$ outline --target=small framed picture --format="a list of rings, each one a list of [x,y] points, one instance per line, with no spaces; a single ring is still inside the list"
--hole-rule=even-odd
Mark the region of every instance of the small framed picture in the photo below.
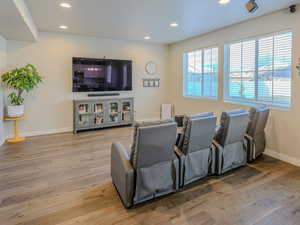
[[[155,82],[152,78],[150,81],[149,79],[149,87],[154,87]]]
[[[149,80],[147,79],[143,79],[143,87],[149,87]]]
[[[160,86],[160,81],[161,80],[157,79],[154,81],[155,85],[154,83],[155,87],[159,88]]]

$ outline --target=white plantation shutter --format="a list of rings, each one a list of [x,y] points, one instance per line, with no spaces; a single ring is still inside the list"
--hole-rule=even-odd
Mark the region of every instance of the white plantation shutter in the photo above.
[[[256,103],[268,105],[274,105],[286,107],[289,107],[291,103],[291,90],[292,60],[292,32],[287,32],[262,38],[252,39],[254,40],[241,41],[237,43],[231,44],[225,46],[225,87],[225,100],[230,101],[250,103]]]
[[[184,96],[189,97],[217,98],[218,92],[218,48],[209,48],[207,49],[199,50],[186,53],[183,54],[184,68],[183,74],[184,80]]]

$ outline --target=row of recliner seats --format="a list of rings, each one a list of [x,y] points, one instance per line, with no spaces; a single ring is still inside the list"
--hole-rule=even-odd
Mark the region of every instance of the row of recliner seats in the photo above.
[[[251,162],[264,152],[265,146],[265,135],[264,131],[269,114],[269,109],[265,107],[257,107],[251,108],[249,112],[242,110],[236,110],[223,112],[220,120],[220,124],[217,127],[217,116],[213,113],[204,113],[193,115],[185,116],[182,132],[178,135],[177,132],[177,124],[172,120],[145,122],[136,123],[134,127],[134,138],[130,153],[125,147],[118,143],[113,143],[111,151],[111,172],[112,180],[120,196],[123,203],[127,208],[157,197],[174,192],[192,182],[211,175],[220,175],[235,168],[246,165],[247,161]]]

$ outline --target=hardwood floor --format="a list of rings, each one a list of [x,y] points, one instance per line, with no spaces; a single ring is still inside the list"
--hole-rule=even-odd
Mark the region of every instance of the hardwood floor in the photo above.
[[[266,156],[262,157],[253,164],[226,174],[225,176],[206,179],[195,183],[182,191],[142,205],[136,208],[128,210],[124,208],[110,180],[110,146],[113,141],[119,141],[128,147],[132,142],[132,128],[120,128],[81,133],[74,135],[69,133],[28,138],[24,143],[6,144],[0,148],[0,225],[98,225],[102,224],[127,225],[148,225],[152,224],[163,225],[179,224],[184,225],[252,225],[300,225],[300,168],[291,165]]]

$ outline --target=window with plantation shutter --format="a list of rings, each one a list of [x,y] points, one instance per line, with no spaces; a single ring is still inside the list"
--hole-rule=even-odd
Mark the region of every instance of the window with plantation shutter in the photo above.
[[[183,54],[183,66],[184,88],[184,96],[189,97],[195,97],[212,98],[216,99],[218,95],[218,48],[206,48],[208,49],[203,49],[195,51],[189,52]]]
[[[241,103],[249,103],[271,105],[282,107],[289,107],[291,104],[291,91],[292,61],[292,32],[285,32],[265,37],[242,41],[226,45],[224,51],[224,63],[225,81],[224,89],[225,95],[224,97],[226,101]]]

